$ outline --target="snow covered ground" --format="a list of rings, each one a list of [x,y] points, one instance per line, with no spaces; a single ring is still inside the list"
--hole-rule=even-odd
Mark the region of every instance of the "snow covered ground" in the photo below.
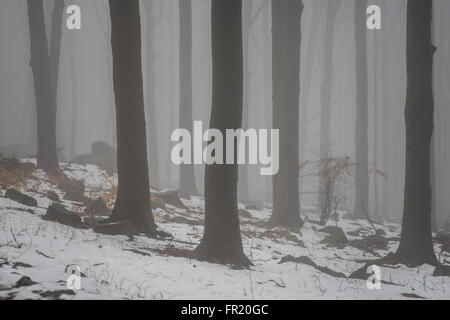
[[[300,231],[269,227],[266,222],[270,216],[270,208],[247,209],[247,215],[241,215],[241,227],[245,252],[255,265],[248,270],[238,270],[232,267],[193,260],[182,256],[183,250],[192,250],[202,237],[203,211],[203,201],[200,197],[184,202],[188,210],[168,205],[163,209],[155,209],[154,216],[159,228],[173,234],[173,240],[157,240],[144,237],[111,236],[94,233],[91,229],[80,229],[41,219],[51,202],[46,196],[48,191],[54,190],[62,200],[64,195],[42,171],[34,171],[25,183],[17,183],[14,187],[38,200],[38,207],[29,207],[5,198],[0,198],[0,299],[245,299],[450,299],[450,277],[432,277],[434,267],[425,265],[419,268],[411,269],[405,266],[381,266],[381,289],[368,289],[366,280],[348,278],[352,273],[365,265],[364,260],[375,259],[395,250],[398,244],[399,224],[387,223],[375,227],[385,231],[385,238],[390,239],[387,250],[372,248],[362,250],[348,244],[338,248],[323,242],[329,235],[318,230],[322,227],[314,223],[316,215],[305,216],[308,220]],[[85,196],[95,199],[102,196],[111,208],[113,204],[114,184],[117,179],[97,167],[65,164],[63,170],[67,176],[83,181],[86,186]],[[350,242],[375,234],[368,221],[340,220],[336,224],[344,230]],[[69,276],[68,270],[72,270],[78,266],[81,272],[81,289],[70,290],[66,287]],[[302,263],[289,262],[279,263],[282,258],[289,255],[295,257],[305,256],[311,259],[319,268]],[[83,215],[84,205],[72,201],[60,200],[64,206]],[[450,253],[443,251],[439,243],[435,248],[441,263],[450,264]],[[338,278],[321,271],[320,267],[326,267],[341,274]],[[6,185],[0,188],[0,196],[6,192]],[[329,225],[334,226],[336,222],[330,220]]]

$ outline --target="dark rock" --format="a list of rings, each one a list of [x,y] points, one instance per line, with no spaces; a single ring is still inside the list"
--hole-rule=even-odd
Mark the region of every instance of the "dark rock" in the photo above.
[[[440,265],[436,266],[433,272],[432,276],[437,277],[446,276],[450,276],[450,266],[449,266]]]
[[[87,207],[85,211],[89,214],[91,215],[104,216],[110,216],[112,212],[106,205],[104,201],[100,198],[90,202]]]
[[[373,249],[377,249],[386,250],[388,245],[389,240],[380,235],[371,235],[364,237],[361,239],[357,239],[350,241],[350,245],[361,250],[368,251],[372,250]]]
[[[95,228],[95,227],[108,221],[109,218],[104,216],[87,216],[89,217],[85,217],[84,221],[83,221],[85,226],[89,228]]]
[[[167,191],[157,192],[153,192],[152,195],[163,200],[165,204],[168,204],[178,208],[184,209],[188,209],[187,208],[181,200],[179,196],[179,192],[176,190],[169,190]]]
[[[107,143],[102,141],[97,141],[92,144],[91,149],[91,153],[78,156],[72,160],[73,163],[86,165],[87,164],[91,164],[96,165],[105,170],[109,172],[113,172],[116,171],[117,163],[117,152],[115,148]]]
[[[106,223],[97,225],[94,229],[94,233],[95,232],[108,235],[126,235],[131,237],[135,234],[135,230],[131,222],[126,220],[117,222],[110,223]]]
[[[35,284],[37,284],[37,282],[33,281],[30,277],[26,276],[21,277],[16,283],[15,287],[18,288],[18,287],[31,286]]]
[[[57,193],[53,191],[49,191],[46,195],[47,198],[55,202],[60,202],[60,199]]]
[[[173,223],[187,224],[190,225],[200,225],[204,224],[200,221],[195,220],[183,217],[184,216],[175,216],[177,217],[169,218],[168,220]]]
[[[16,269],[20,267],[25,268],[30,268],[34,266],[31,265],[26,263],[20,262],[16,262],[13,264],[13,268]]]
[[[348,244],[349,242],[348,238],[346,237],[345,233],[340,227],[334,226],[328,226],[318,230],[317,231],[329,234],[328,236],[324,238],[321,242],[330,246],[334,246],[340,248],[341,248]]]
[[[239,212],[239,216],[243,217],[244,218],[252,218],[252,216],[250,212],[246,210],[242,209],[239,209],[238,212]]]
[[[82,228],[82,220],[80,216],[76,213],[68,210],[62,205],[57,203],[53,203],[48,209],[44,219],[58,222],[65,225],[71,226],[77,228]]]
[[[66,295],[75,295],[75,292],[72,290],[66,289],[68,290],[59,290],[40,292],[35,292],[37,293],[42,297],[44,298],[48,298],[57,300],[59,299],[61,295],[65,294]]]
[[[37,205],[37,200],[15,189],[12,188],[7,190],[4,197],[10,199],[27,206],[31,206],[36,207]]]
[[[60,184],[59,182],[58,188],[65,192],[65,199],[73,201],[81,202],[85,202],[88,200],[87,199],[84,195],[85,190],[85,186],[83,182],[72,179],[64,179]]]

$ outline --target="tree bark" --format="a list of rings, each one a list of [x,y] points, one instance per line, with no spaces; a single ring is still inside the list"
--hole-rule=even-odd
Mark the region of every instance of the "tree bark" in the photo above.
[[[179,53],[180,81],[179,122],[180,128],[186,129],[190,132],[192,132],[193,117],[192,92],[192,5],[191,0],[179,0],[180,18],[180,44]],[[184,198],[189,198],[193,195],[199,195],[195,178],[195,167],[191,164],[180,164],[180,196]]]
[[[433,127],[433,112],[434,106],[432,89],[433,49],[431,33],[432,17],[432,0],[409,0],[407,10],[407,42],[406,46],[407,66],[407,88],[405,112],[406,138],[406,159],[404,205],[401,239],[397,254],[404,263],[411,266],[417,266],[425,263],[436,265],[437,260],[433,250],[431,227],[431,200],[430,155]]]
[[[37,125],[37,167],[51,173],[55,173],[59,167],[57,159],[56,134],[56,73],[55,67],[59,62],[59,46],[60,40],[55,40],[52,46],[52,64],[50,59],[45,23],[43,0],[28,0],[28,10],[30,37],[30,46],[31,56],[30,65],[32,69],[36,103]],[[52,22],[56,26],[56,19]]]
[[[278,173],[273,176],[273,208],[272,221],[276,224],[288,227],[299,227],[304,223],[300,217],[299,198],[299,100],[300,83],[299,79],[300,65],[301,17],[303,7],[302,0],[278,0],[272,2],[272,47],[273,53],[272,57],[273,98],[273,129],[279,129],[280,145],[280,161]]]
[[[148,155],[150,164],[149,167],[152,184],[157,187],[160,187],[159,168],[157,131],[156,124],[156,115],[155,92],[155,69],[154,71],[155,56],[153,38],[154,40],[153,33],[155,25],[155,21],[153,15],[153,5],[154,1],[145,1],[144,4],[146,11],[146,55],[147,59],[146,66],[146,90],[145,99],[147,111],[149,117],[147,130],[148,142]]]
[[[139,7],[139,0],[110,0],[110,12],[112,29],[111,36],[113,63],[113,73],[116,108],[118,184],[117,198],[111,219],[113,221],[130,220],[137,232],[144,233],[149,236],[157,236],[156,227],[154,222],[151,209],[147,154],[145,114],[144,108],[141,51],[141,31]]]
[[[368,168],[368,103],[367,99],[368,93],[367,60],[367,39],[366,16],[367,0],[355,0],[355,38],[356,60],[356,108],[355,131],[355,160],[356,164],[355,171],[355,190],[354,209],[353,213],[355,218],[365,218],[366,216],[364,212],[368,210],[369,179]]]
[[[242,0],[212,0],[212,57],[213,61],[212,92],[212,105],[210,127],[220,130],[225,137],[226,129],[236,129],[242,127],[243,87],[243,58],[242,35]],[[243,252],[238,213],[237,200],[238,166],[236,156],[237,149],[235,140],[235,164],[218,164],[206,165],[205,170],[205,226],[203,238],[195,251],[196,256],[201,260],[247,266],[251,264]],[[226,158],[226,148],[224,143],[223,154]]]

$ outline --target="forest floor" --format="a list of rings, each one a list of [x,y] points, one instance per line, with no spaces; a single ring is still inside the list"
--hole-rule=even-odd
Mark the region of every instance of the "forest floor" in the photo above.
[[[329,221],[327,229],[314,222],[318,219],[313,208],[304,208],[303,213],[306,222],[300,231],[270,226],[267,222],[271,214],[269,206],[241,206],[241,226],[244,251],[254,264],[250,269],[240,269],[230,266],[192,260],[188,254],[201,239],[203,230],[204,199],[195,197],[177,206],[164,203],[154,210],[154,217],[160,229],[173,235],[172,239],[158,240],[136,235],[133,239],[122,235],[113,236],[95,233],[92,229],[77,228],[42,219],[52,201],[47,198],[49,191],[54,191],[67,209],[77,212],[85,219],[89,217],[82,203],[63,199],[65,195],[51,178],[39,170],[21,168],[18,172],[0,172],[0,195],[4,195],[7,188],[13,187],[37,200],[37,206],[27,206],[6,198],[0,197],[0,299],[253,299],[450,299],[450,276],[433,276],[434,267],[426,265],[413,269],[403,265],[381,267],[381,289],[369,289],[366,280],[358,278],[358,270],[366,265],[366,261],[384,256],[398,247],[400,227],[398,223],[375,224],[375,228],[382,230],[376,236],[372,225],[366,220],[349,220]],[[101,197],[111,209],[114,202],[116,177],[92,165],[61,164],[66,176],[85,182],[85,196],[94,200]],[[435,251],[442,264],[450,264],[449,242],[436,240]],[[72,290],[65,286],[73,266],[79,266],[81,273],[81,288]],[[33,160],[21,160],[21,164],[33,162]]]

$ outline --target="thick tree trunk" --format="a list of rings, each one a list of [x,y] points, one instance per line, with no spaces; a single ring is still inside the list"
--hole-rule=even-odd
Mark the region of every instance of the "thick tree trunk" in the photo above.
[[[353,213],[355,218],[366,218],[364,211],[368,212],[369,177],[368,170],[368,103],[367,99],[368,93],[367,62],[367,41],[366,36],[367,32],[366,23],[366,18],[367,0],[355,0],[355,38],[356,60],[356,108],[355,131],[355,160],[356,164],[355,173],[355,190],[354,209]]]
[[[432,264],[438,264],[433,250],[431,230],[431,205],[430,152],[433,128],[433,112],[434,106],[432,89],[433,48],[431,35],[432,15],[432,0],[409,0],[407,11],[407,88],[405,114],[406,134],[406,159],[404,205],[401,239],[397,254],[404,263],[413,266],[417,266],[425,263]]]
[[[136,231],[144,233],[149,236],[156,236],[156,226],[154,222],[151,209],[147,154],[145,114],[144,110],[141,53],[141,30],[139,8],[139,0],[110,0],[110,10],[112,29],[111,38],[113,57],[113,73],[116,108],[118,184],[118,193],[111,221],[128,220],[132,222]]]
[[[272,2],[272,14],[273,82],[273,129],[279,129],[280,145],[280,158],[279,171],[273,178],[273,208],[272,221],[277,224],[288,227],[300,227],[303,223],[300,216],[299,199],[299,179],[298,175],[299,165],[299,97],[300,83],[299,79],[300,65],[301,17],[303,7],[302,0],[278,0]]]
[[[210,127],[220,130],[225,137],[226,129],[236,129],[242,127],[243,85],[242,13],[242,0],[212,0],[212,51],[213,63],[212,106]],[[218,164],[206,165],[205,172],[205,227],[202,241],[196,249],[195,253],[199,259],[208,261],[248,266],[250,262],[243,252],[237,204],[238,166],[236,160],[236,153],[237,149],[235,146],[235,164]],[[226,149],[224,144],[223,154],[226,158]]]
[[[190,132],[192,132],[193,117],[192,76],[192,7],[191,0],[180,0],[179,4],[180,14],[180,41],[179,56],[180,78],[180,91],[179,122],[180,128],[186,129]],[[194,165],[182,164],[180,166],[180,196],[184,198],[189,198],[193,195],[199,195],[197,188],[195,177],[195,169]]]
[[[56,172],[58,168],[55,126],[56,126],[56,77],[51,75],[56,71],[52,72],[51,67],[45,23],[43,0],[28,0],[28,10],[30,37],[30,44],[31,56],[30,65],[32,69],[35,95],[36,101],[37,127],[37,143],[38,147],[37,158],[37,167],[51,173]],[[55,59],[58,50],[55,47],[52,52]],[[59,53],[57,61],[59,62]]]

